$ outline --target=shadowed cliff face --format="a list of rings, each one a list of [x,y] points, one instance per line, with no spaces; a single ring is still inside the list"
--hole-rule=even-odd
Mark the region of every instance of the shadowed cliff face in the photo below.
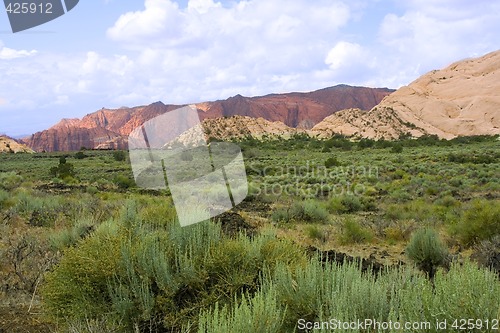
[[[394,91],[386,88],[375,88],[353,87],[342,85],[307,93],[274,94],[260,97],[244,97],[239,95],[223,100],[212,102],[206,102],[197,104],[201,120],[222,117],[229,117],[235,115],[247,116],[253,118],[262,118],[273,122],[278,121],[290,127],[304,129],[309,129],[326,117],[342,109],[353,107],[367,110],[378,104],[382,99]],[[82,147],[94,149],[125,149],[127,137],[131,131],[146,121],[164,113],[182,107],[178,105],[166,105],[161,102],[157,102],[150,105],[129,108],[111,109],[103,109],[87,115],[81,119],[64,119],[53,127],[23,139],[24,143],[36,151],[65,151],[78,150]]]
[[[306,93],[275,94],[259,97],[248,98],[240,95],[212,103],[200,116],[203,119],[238,115],[256,118],[263,118],[270,121],[279,121],[290,127],[296,128],[309,129],[326,117],[340,110],[355,107],[364,110],[368,110],[379,103],[384,97],[390,94],[393,90],[382,88],[377,89],[361,87],[353,87],[342,85]]]

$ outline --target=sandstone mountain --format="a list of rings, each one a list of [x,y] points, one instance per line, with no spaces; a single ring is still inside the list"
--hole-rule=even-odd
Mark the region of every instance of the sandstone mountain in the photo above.
[[[495,51],[479,58],[463,60],[455,63],[441,70],[434,70],[422,76],[407,86],[401,88],[383,99],[381,103],[369,111],[362,111],[358,109],[344,110],[326,118],[312,129],[312,133],[324,137],[329,136],[333,133],[338,133],[378,139],[383,138],[393,139],[409,132],[413,136],[420,136],[426,134],[434,134],[447,139],[458,136],[471,135],[491,135],[500,134],[500,51]]]
[[[309,129],[326,117],[340,110],[353,107],[368,110],[379,103],[383,98],[395,90],[384,88],[377,88],[355,87],[344,85],[340,85],[306,93],[271,94],[266,96],[249,98],[237,95],[228,99],[198,106],[201,111],[200,118],[204,119],[208,118],[227,117],[238,115],[265,119],[272,122],[279,121],[290,127],[296,128]]]
[[[13,139],[4,135],[0,135],[0,153],[33,153],[34,151],[25,145],[20,143]]]
[[[274,94],[258,97],[244,97],[239,95],[223,100],[196,104],[201,121],[202,120],[239,115],[249,117],[238,119],[239,126],[246,129],[242,119],[263,118],[261,120],[249,122],[248,128],[268,128],[273,131],[280,127],[275,122],[279,121],[289,127],[303,129],[309,129],[329,115],[346,108],[358,108],[367,110],[378,104],[385,97],[394,91],[386,88],[369,88],[340,85],[307,93]],[[103,109],[87,115],[81,119],[65,119],[47,130],[36,133],[22,141],[36,151],[65,151],[78,150],[82,147],[102,149],[121,149],[126,148],[126,140],[131,131],[146,121],[166,112],[179,108],[182,105],[166,105],[161,102],[157,102],[150,105],[129,108],[111,109]],[[275,124],[271,125],[263,125],[262,121],[267,120]],[[212,124],[220,129],[217,122]]]

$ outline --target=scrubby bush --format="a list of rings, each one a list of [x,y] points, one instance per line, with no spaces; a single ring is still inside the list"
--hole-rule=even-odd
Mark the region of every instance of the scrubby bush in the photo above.
[[[8,207],[9,205],[9,200],[11,196],[10,196],[9,192],[6,191],[2,189],[0,189],[0,209],[3,209]]]
[[[394,153],[402,153],[403,151],[403,145],[400,143],[395,143],[392,145],[391,152]]]
[[[415,232],[411,238],[406,250],[407,256],[422,270],[426,273],[430,280],[433,280],[438,266],[444,265],[448,257],[448,250],[444,244],[441,241],[437,232],[429,228],[424,228]]]
[[[278,239],[272,234],[263,234],[251,239],[243,235],[235,239],[222,238],[220,226],[207,221],[183,228],[176,223],[169,223],[160,228],[155,228],[143,222],[133,206],[127,205],[124,210],[119,221],[111,221],[100,225],[92,235],[81,241],[77,247],[69,248],[57,267],[49,274],[42,291],[45,308],[51,317],[67,321],[84,320],[96,320],[106,313],[113,323],[121,323],[127,331],[137,330],[144,333],[151,328],[161,331],[177,331],[189,322],[196,322],[200,309],[210,310],[217,301],[221,307],[235,303],[244,291],[252,295],[258,290],[259,278],[264,272],[272,273],[278,263],[291,267],[306,264],[306,258],[303,251],[290,242]]]
[[[79,152],[75,153],[74,157],[77,159],[83,159],[89,157],[82,151],[77,151]]]
[[[328,203],[328,208],[330,212],[339,214],[348,213],[353,213],[362,210],[362,205],[360,200],[357,196],[351,195],[342,195],[336,196],[331,198]]]
[[[466,163],[481,164],[485,164],[496,163],[500,158],[500,153],[492,153],[486,154],[472,154],[462,153],[458,154],[450,153],[447,158],[447,161],[457,163]]]
[[[274,222],[289,222],[294,221],[298,222],[321,223],[327,223],[329,215],[328,212],[324,206],[320,201],[313,199],[303,201],[293,201],[288,205],[284,207],[279,208],[273,211],[271,217]]]
[[[483,266],[491,269],[496,272],[500,275],[500,235],[498,235],[489,240],[484,240],[479,244],[474,247],[475,249],[474,254],[470,257],[477,261]]]
[[[373,240],[373,232],[369,229],[360,225],[359,222],[352,218],[348,218],[343,221],[341,225],[340,236],[340,242],[343,244],[362,243],[369,242]]]
[[[124,175],[118,175],[114,177],[114,182],[119,188],[124,189],[126,189],[134,186],[135,184],[134,180]]]
[[[373,199],[371,198],[349,194],[345,194],[343,195],[335,196],[330,199],[327,204],[328,211],[332,213],[340,214],[353,213],[360,211],[373,211],[377,209],[377,207]]]
[[[191,161],[193,160],[193,156],[190,151],[186,150],[184,150],[180,155],[181,160],[184,161]]]
[[[491,201],[478,199],[473,201],[465,212],[457,224],[451,227],[452,232],[464,246],[471,246],[485,240],[490,239],[497,235],[500,235],[500,200],[495,200]]]
[[[312,225],[308,225],[305,229],[306,234],[309,238],[318,240],[325,241],[326,239],[327,238],[325,233],[318,226]]]
[[[115,161],[125,161],[126,159],[126,154],[125,152],[121,150],[118,150],[113,152],[113,157]]]
[[[8,191],[18,187],[23,181],[23,177],[19,175],[12,171],[10,172],[0,172],[0,189],[3,189]]]
[[[31,229],[26,229],[19,226],[16,231],[8,234],[3,234],[0,238],[0,289],[3,295],[6,293],[19,292],[31,295],[35,292],[40,283],[43,279],[43,274],[50,269],[57,259],[57,255],[49,250],[47,235],[46,231]]]
[[[370,148],[374,146],[376,141],[372,139],[366,138],[362,138],[358,143],[358,147],[361,149]]]
[[[276,223],[284,222],[286,223],[291,221],[293,217],[290,211],[290,208],[280,207],[281,208],[274,209],[271,215],[271,220]]]
[[[65,157],[63,156],[61,157],[60,157],[58,166],[57,166],[50,168],[50,174],[55,177],[62,179],[70,177],[75,177],[76,174],[74,168],[73,164],[67,162]]]
[[[302,219],[307,222],[313,222],[324,223],[328,221],[328,212],[321,202],[313,199],[309,199],[300,203],[301,210],[300,214]]]
[[[338,161],[337,157],[333,156],[335,157],[330,157],[326,160],[324,164],[326,168],[330,168],[332,167],[339,166],[342,164]]]
[[[345,323],[355,322],[361,318],[369,318],[378,322],[429,322],[431,327],[420,330],[435,333],[456,331],[452,324],[463,315],[469,318],[485,318],[490,322],[498,317],[498,301],[497,296],[500,291],[500,285],[494,274],[466,261],[463,265],[451,265],[449,273],[438,272],[434,282],[434,287],[422,276],[409,268],[390,269],[379,276],[363,274],[357,262],[340,265],[330,262],[323,264],[313,259],[304,267],[292,269],[280,264],[273,274],[266,275],[261,290],[252,297],[247,294],[242,295],[242,301],[231,307],[218,306],[213,310],[203,310],[198,325],[198,332],[280,332],[307,331],[317,332],[331,330],[330,324],[333,317]],[[495,332],[496,328],[488,327],[484,324],[473,332]],[[450,323],[446,330],[438,329],[435,325],[436,320]]]

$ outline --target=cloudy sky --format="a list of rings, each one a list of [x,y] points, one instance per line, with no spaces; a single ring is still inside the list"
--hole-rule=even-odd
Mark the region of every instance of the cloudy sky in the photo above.
[[[58,19],[24,32],[12,34],[5,9],[0,7],[0,133],[17,136],[48,128],[62,118],[80,117],[104,107],[137,106],[161,100],[165,103],[189,103],[226,98],[238,94],[252,96],[291,91],[309,91],[343,83],[353,85],[396,88],[409,83],[429,70],[441,68],[457,60],[482,55],[500,48],[500,2],[488,0],[244,0],[82,0],[74,9]]]

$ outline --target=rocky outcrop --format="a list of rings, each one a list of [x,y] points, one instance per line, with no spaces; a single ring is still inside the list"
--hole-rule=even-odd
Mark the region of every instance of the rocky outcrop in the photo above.
[[[201,120],[207,120],[217,118],[225,118],[237,115],[263,120],[245,122],[237,119],[238,125],[243,127],[238,131],[233,125],[229,126],[241,136],[246,131],[259,134],[263,129],[271,131],[271,136],[278,132],[289,133],[289,127],[300,129],[309,129],[326,117],[339,110],[351,107],[356,107],[362,109],[369,109],[378,103],[393,90],[385,88],[376,88],[354,87],[341,85],[307,93],[274,94],[260,97],[245,97],[238,95],[221,101],[207,102],[196,104]],[[54,126],[44,131],[36,133],[22,141],[36,151],[65,151],[78,150],[82,147],[96,149],[119,149],[126,148],[127,138],[131,131],[145,122],[157,116],[178,108],[183,105],[166,105],[161,102],[157,102],[150,105],[130,108],[108,109],[103,109],[87,115],[81,119],[64,119]],[[221,129],[220,137],[225,137],[231,132],[223,128],[216,122],[207,124],[214,127],[214,133]],[[275,125],[269,125],[261,121],[266,119]]]
[[[333,133],[340,133],[378,139],[383,138],[393,139],[407,133],[417,137],[426,134],[437,135],[441,138],[449,139],[457,136],[478,135],[495,135],[500,133],[500,51],[496,51],[479,58],[463,60],[455,63],[441,70],[434,70],[422,76],[407,86],[402,87],[392,94],[384,98],[381,103],[367,112],[356,110],[345,110],[328,117],[314,127],[312,132],[322,136],[327,136]]]
[[[228,118],[224,117],[225,118],[205,119],[202,123],[207,138],[210,138],[225,141],[225,140],[234,139],[253,138],[259,140],[266,138],[282,138],[286,139],[296,133],[304,133],[305,131],[301,129],[292,128],[278,121],[273,122],[260,118],[253,118],[245,116],[233,116]]]
[[[0,135],[0,153],[33,153],[34,151],[25,145],[18,142],[16,140],[4,135]]]

